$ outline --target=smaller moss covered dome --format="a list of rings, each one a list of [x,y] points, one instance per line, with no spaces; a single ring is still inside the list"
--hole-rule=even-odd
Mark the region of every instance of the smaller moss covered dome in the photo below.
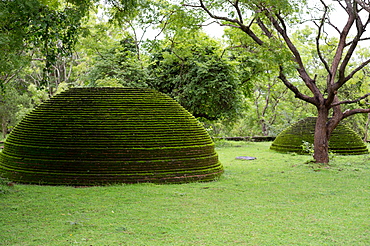
[[[102,184],[147,182],[164,183],[176,183],[196,181],[210,181],[219,177],[223,173],[223,168],[214,149],[214,144],[207,132],[195,118],[175,101],[164,94],[150,89],[128,88],[74,88],[55,96],[35,109],[18,124],[5,141],[4,148],[0,155],[0,173],[5,177],[15,182],[57,185],[98,185]]]
[[[270,149],[281,152],[293,152],[301,154],[307,154],[302,147],[302,143],[307,142],[313,144],[314,142],[314,133],[316,121],[316,117],[308,117],[290,126],[279,134],[273,142]],[[367,154],[369,153],[367,147],[358,135],[358,134],[344,124],[340,123],[333,132],[330,139],[329,144],[329,150],[335,153],[345,155],[356,155]]]

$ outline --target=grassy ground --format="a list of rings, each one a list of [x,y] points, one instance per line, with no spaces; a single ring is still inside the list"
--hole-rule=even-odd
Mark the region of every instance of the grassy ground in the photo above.
[[[277,153],[269,150],[269,143],[233,143],[227,142],[217,149],[226,172],[218,182],[169,185],[139,184],[84,188],[19,185],[12,187],[3,187],[0,193],[0,245],[159,245],[361,245],[370,245],[370,155],[337,157],[332,162],[330,167],[323,167],[307,163],[309,156]],[[258,159],[250,161],[235,160],[236,156],[252,156]]]

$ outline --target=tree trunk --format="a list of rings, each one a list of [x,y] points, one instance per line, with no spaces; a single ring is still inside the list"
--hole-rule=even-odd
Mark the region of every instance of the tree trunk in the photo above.
[[[315,128],[314,139],[314,158],[317,164],[318,163],[322,163],[326,164],[329,163],[329,136],[327,123],[328,119],[328,110],[326,109],[319,109],[318,111],[318,115]]]
[[[261,128],[261,129],[263,136],[268,136],[268,133],[267,126],[264,119],[262,119],[260,120]]]

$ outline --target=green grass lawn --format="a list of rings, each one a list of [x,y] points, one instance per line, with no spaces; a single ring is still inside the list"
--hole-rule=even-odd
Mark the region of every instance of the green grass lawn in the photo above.
[[[226,142],[216,149],[226,171],[218,182],[169,185],[141,184],[83,188],[56,186],[17,185],[9,188],[3,186],[0,196],[0,245],[179,245],[370,245],[370,156],[336,156],[329,167],[322,167],[308,163],[311,157],[289,154],[281,154],[269,150],[270,143],[246,143]],[[235,160],[236,156],[254,156],[256,160]]]

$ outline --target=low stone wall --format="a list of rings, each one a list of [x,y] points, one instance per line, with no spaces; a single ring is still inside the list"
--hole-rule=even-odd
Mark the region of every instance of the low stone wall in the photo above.
[[[248,136],[244,137],[217,137],[213,139],[218,140],[222,140],[237,141],[241,141],[258,142],[267,142],[274,141],[276,137],[262,136],[257,136],[251,137]]]

